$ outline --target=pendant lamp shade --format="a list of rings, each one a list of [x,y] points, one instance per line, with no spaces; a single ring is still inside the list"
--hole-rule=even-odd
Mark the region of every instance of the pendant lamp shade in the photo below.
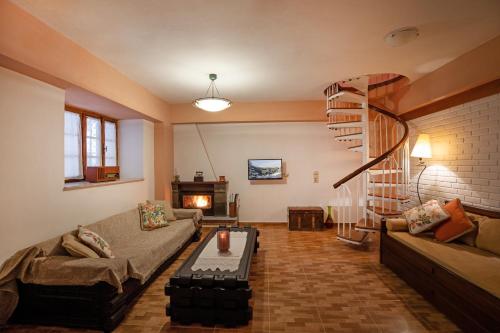
[[[215,80],[217,79],[217,74],[210,74],[209,78],[211,81],[207,91],[207,95],[211,90],[211,96],[208,96],[196,99],[193,103],[194,106],[205,111],[210,112],[217,112],[222,111],[230,107],[232,103],[231,101],[225,98],[220,97],[219,92],[215,84]],[[217,92],[217,96],[214,95],[214,92]]]

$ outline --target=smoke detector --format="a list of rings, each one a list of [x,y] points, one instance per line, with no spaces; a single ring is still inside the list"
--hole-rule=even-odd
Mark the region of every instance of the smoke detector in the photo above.
[[[418,29],[415,27],[403,27],[390,32],[386,35],[384,39],[387,44],[392,47],[396,47],[401,46],[410,42],[417,38],[420,34]]]

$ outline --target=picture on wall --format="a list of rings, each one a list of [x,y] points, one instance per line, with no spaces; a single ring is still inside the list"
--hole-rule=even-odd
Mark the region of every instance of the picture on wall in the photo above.
[[[283,179],[282,166],[282,159],[248,159],[248,179],[251,180],[279,179]]]

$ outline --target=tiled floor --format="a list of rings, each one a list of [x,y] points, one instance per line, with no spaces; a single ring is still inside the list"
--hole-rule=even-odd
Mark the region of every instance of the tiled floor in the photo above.
[[[165,304],[169,301],[163,293],[164,283],[198,243],[192,244],[173,265],[160,276],[146,291],[116,331],[121,332],[222,332],[226,333],[241,332],[350,332],[358,333],[369,332],[440,332],[445,333],[460,332],[452,323],[390,271],[378,263],[378,235],[372,236],[373,241],[360,249],[335,240],[335,231],[313,232],[289,232],[284,225],[258,225],[261,231],[259,252],[253,259],[251,274],[251,285],[253,289],[252,303],[255,316],[248,326],[232,329],[220,327],[210,328],[199,326],[181,326],[173,324],[165,314]],[[86,332],[82,330],[18,326],[7,327],[7,332]]]

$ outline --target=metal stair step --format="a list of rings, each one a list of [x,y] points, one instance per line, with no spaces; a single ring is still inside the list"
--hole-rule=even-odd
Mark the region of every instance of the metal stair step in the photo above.
[[[347,231],[344,235],[340,234],[337,234],[336,238],[338,240],[352,244],[358,245],[362,245],[367,239],[369,234],[368,232],[357,231],[355,230],[351,230],[350,233],[350,237],[348,232]]]
[[[333,100],[341,102],[358,103],[362,103],[366,101],[366,96],[358,94],[348,91],[341,91],[337,93],[328,97],[329,100]]]
[[[403,213],[400,211],[394,210],[390,208],[386,208],[382,209],[383,208],[378,206],[372,207],[374,206],[369,206],[368,205],[367,210],[371,211],[380,216],[399,216]]]
[[[329,129],[346,128],[362,128],[363,126],[363,122],[361,121],[347,121],[343,122],[340,122],[330,123],[327,125]]]
[[[362,75],[364,76],[357,77],[342,81],[343,84],[346,84],[354,88],[363,93],[368,89],[369,76],[367,75]]]
[[[361,132],[357,133],[355,133],[343,135],[335,136],[335,140],[340,141],[360,140],[364,137],[363,136]]]
[[[406,195],[403,195],[399,193],[395,193],[391,191],[384,191],[384,193],[380,193],[383,191],[378,191],[380,192],[368,193],[368,196],[378,198],[383,198],[392,199],[398,201],[405,201],[409,200],[410,196]]]
[[[348,150],[356,152],[363,152],[363,145],[358,145],[354,146],[348,147]]]
[[[372,219],[363,219],[365,218],[361,219],[358,222],[355,226],[355,230],[365,232],[375,232],[380,231],[380,224],[378,223],[374,223]]]
[[[367,171],[371,174],[374,175],[379,175],[395,173],[402,173],[403,171],[401,168],[397,169],[375,169],[371,168]]]
[[[364,104],[363,102],[362,107],[356,108],[331,108],[327,109],[326,114],[328,116],[329,116],[336,113],[346,114],[361,115],[365,113],[366,108],[364,108]]]

